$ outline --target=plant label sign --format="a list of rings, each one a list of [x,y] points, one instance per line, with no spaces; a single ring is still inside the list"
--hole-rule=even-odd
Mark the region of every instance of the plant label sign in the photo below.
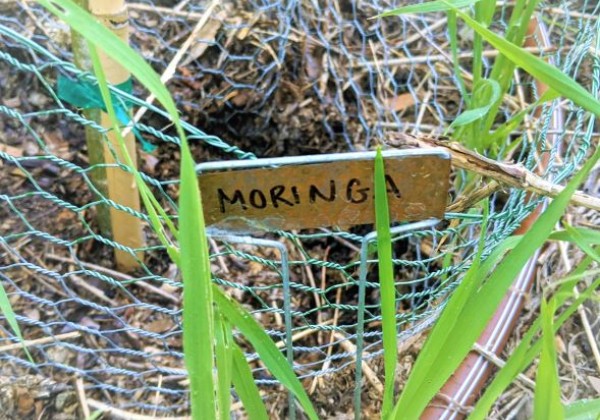
[[[198,165],[199,180],[206,224],[212,228],[224,231],[286,230],[332,226],[346,227],[374,222],[374,164],[375,152],[352,153],[209,163]],[[450,166],[450,157],[447,152],[435,149],[420,150],[389,150],[383,152],[391,221],[413,221],[443,216],[448,197]]]

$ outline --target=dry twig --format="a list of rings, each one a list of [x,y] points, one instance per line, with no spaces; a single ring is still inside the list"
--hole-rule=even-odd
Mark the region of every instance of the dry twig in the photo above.
[[[0,347],[0,353],[13,350],[20,349],[24,347],[30,347],[35,345],[39,345],[46,344],[54,342],[61,342],[65,340],[79,337],[82,334],[78,331],[74,331],[68,333],[52,336],[43,337],[38,339],[30,340],[25,340],[21,342],[16,343],[7,345]]]
[[[99,401],[88,399],[87,401],[89,406],[95,409],[100,411],[104,414],[110,415],[110,418],[128,420],[153,420],[168,419],[165,417],[158,417],[141,415],[130,412],[112,407]],[[169,420],[191,420],[191,417],[168,417]]]
[[[399,133],[387,142],[394,147],[419,147],[423,148],[438,147],[443,148],[451,154],[453,165],[458,168],[465,169],[485,177],[489,177],[499,183],[541,195],[554,198],[562,192],[564,187],[550,183],[531,172],[521,165],[499,162],[485,157],[464,147],[458,143],[449,141],[439,138],[434,138],[422,136],[417,137],[403,133]],[[594,197],[577,190],[571,198],[571,204],[581,206],[595,210],[600,211],[600,199]]]

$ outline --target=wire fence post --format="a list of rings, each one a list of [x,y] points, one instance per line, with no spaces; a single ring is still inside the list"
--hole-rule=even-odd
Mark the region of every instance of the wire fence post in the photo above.
[[[361,242],[360,255],[359,282],[359,289],[357,311],[356,344],[356,360],[355,377],[354,400],[355,419],[359,420],[361,418],[362,364],[363,359],[362,354],[364,346],[364,322],[365,304],[366,282],[369,245],[377,239],[377,232],[373,231],[366,235]],[[430,219],[428,220],[410,223],[395,227],[390,229],[391,235],[396,235],[430,228],[439,223],[439,219]]]
[[[288,252],[284,244],[275,240],[262,239],[249,236],[242,236],[215,234],[210,236],[225,242],[244,244],[259,247],[270,247],[278,250],[281,258],[281,274],[283,292],[285,336],[286,355],[288,363],[293,367],[294,361],[292,329],[291,292],[290,284]],[[288,394],[288,402],[289,408],[288,419],[292,420],[296,419],[295,399],[291,391]]]

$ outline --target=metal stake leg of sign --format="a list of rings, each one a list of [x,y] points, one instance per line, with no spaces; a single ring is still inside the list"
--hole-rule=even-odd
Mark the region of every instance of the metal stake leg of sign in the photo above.
[[[369,245],[377,239],[377,232],[373,231],[366,235],[363,239],[361,245],[360,259],[359,278],[358,310],[357,315],[356,344],[356,357],[355,380],[354,399],[355,419],[360,419],[361,410],[362,372],[362,354],[364,346],[364,321],[365,303],[368,251]],[[413,231],[423,230],[434,226],[440,221],[437,219],[430,219],[422,221],[406,224],[392,228],[390,231],[393,236]]]
[[[248,236],[241,236],[218,234],[209,234],[210,237],[225,242],[243,244],[259,247],[268,247],[277,249],[281,257],[281,273],[283,289],[284,303],[284,314],[286,354],[289,363],[293,368],[294,357],[293,353],[292,330],[291,297],[289,274],[289,262],[288,253],[285,245],[278,241],[265,239],[255,238]],[[292,420],[296,419],[295,400],[293,394],[289,392],[288,400],[289,410],[288,418]]]
[[[291,295],[287,249],[280,242],[251,237],[254,232],[285,231],[332,226],[345,227],[375,222],[373,195],[375,151],[365,152],[203,163],[196,167],[204,205],[203,209],[210,236],[228,242],[275,248],[279,250],[281,255],[286,337],[286,352],[289,363],[293,366]],[[443,217],[449,187],[450,155],[441,149],[419,149],[415,150],[384,150],[390,217],[392,222],[425,220],[392,228],[392,235],[431,227],[439,221],[433,217]],[[364,310],[368,246],[377,236],[373,231],[363,239],[361,251],[357,337],[355,404],[356,417],[360,417],[360,384],[362,380],[362,353],[364,346]],[[295,419],[295,399],[289,394],[289,419]]]

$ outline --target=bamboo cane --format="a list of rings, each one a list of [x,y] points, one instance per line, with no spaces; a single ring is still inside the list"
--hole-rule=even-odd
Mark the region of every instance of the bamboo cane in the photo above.
[[[133,175],[116,166],[117,161],[124,164],[125,160],[117,139],[112,131],[107,134],[105,142],[102,134],[91,128],[86,128],[86,140],[90,165],[97,166],[92,173],[92,181],[101,194],[120,205],[138,211],[140,210],[140,198],[138,189]],[[96,219],[101,232],[120,244],[136,249],[142,248],[145,244],[142,220],[112,206],[100,205]],[[121,39],[127,42],[129,29],[127,11],[124,0],[78,0],[79,5],[86,9]],[[130,77],[130,73],[99,49],[98,53],[108,82],[116,85],[126,82]],[[73,33],[73,47],[76,63],[81,69],[90,70],[91,66],[86,42],[79,34]],[[136,257],[125,251],[115,249],[115,259],[118,270],[131,271],[139,266]],[[103,127],[110,128],[112,125],[107,114],[98,110],[87,110],[85,116],[100,123]],[[133,161],[137,162],[134,136],[130,133],[125,136],[126,148]],[[137,258],[141,260],[143,256],[141,252],[137,252]]]

